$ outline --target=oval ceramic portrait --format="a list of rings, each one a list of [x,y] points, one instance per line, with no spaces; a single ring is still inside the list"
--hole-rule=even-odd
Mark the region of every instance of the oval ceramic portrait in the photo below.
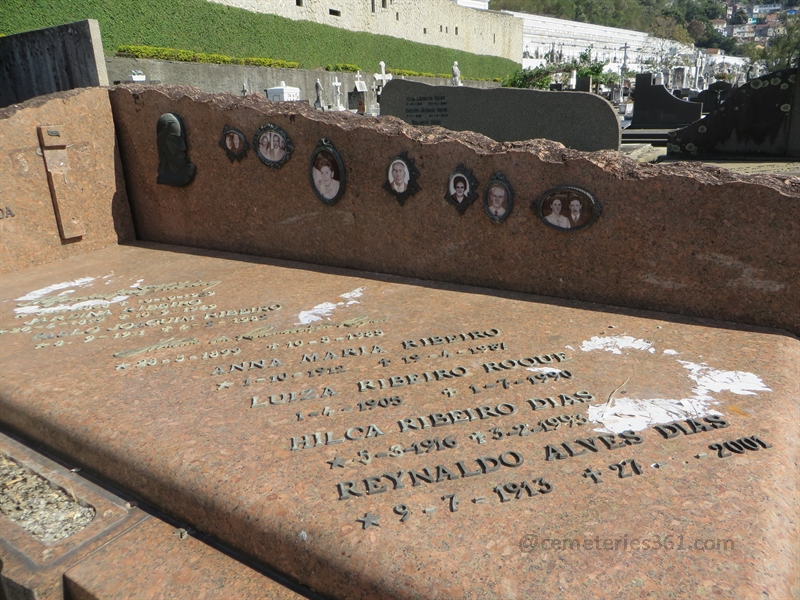
[[[553,228],[563,231],[575,231],[589,227],[599,218],[602,210],[600,205],[591,193],[585,190],[572,186],[559,186],[546,192],[531,204],[531,207],[545,224]]]
[[[226,125],[223,129],[222,135],[219,141],[219,145],[225,151],[230,162],[241,161],[246,155],[249,145],[243,132],[238,129],[230,127]]]
[[[389,162],[386,180],[383,185],[384,189],[395,197],[400,205],[403,206],[406,200],[421,189],[417,181],[420,174],[414,163],[414,159],[409,157],[407,152],[402,152],[401,154],[392,158]]]
[[[491,220],[497,223],[501,223],[507,219],[511,213],[513,208],[513,193],[510,184],[505,176],[502,172],[497,172],[492,175],[485,190],[483,203],[485,212]]]
[[[335,204],[345,192],[345,172],[343,162],[339,154],[328,139],[323,139],[318,142],[317,146],[312,154],[309,166],[309,178],[313,191],[322,202],[329,206]]]
[[[449,177],[445,198],[448,202],[455,206],[458,212],[463,215],[467,208],[477,199],[478,195],[477,190],[478,182],[474,176],[472,170],[468,169],[460,162]]]
[[[267,124],[259,128],[254,137],[253,144],[258,157],[263,163],[272,168],[279,168],[290,159],[293,149],[293,144],[287,133],[281,128],[272,124]]]

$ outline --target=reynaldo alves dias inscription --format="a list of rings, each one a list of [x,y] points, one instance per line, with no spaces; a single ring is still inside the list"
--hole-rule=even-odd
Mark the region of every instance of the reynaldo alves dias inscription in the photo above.
[[[502,297],[485,290],[445,289],[370,276],[298,269],[288,265],[173,252],[155,247],[116,247],[4,279],[0,314],[2,422],[76,457],[82,465],[231,546],[331,597],[532,597],[551,592],[557,597],[604,597],[612,585],[615,596],[663,595],[680,590],[693,597],[791,597],[797,583],[797,341],[786,336],[547,303],[523,296]]]

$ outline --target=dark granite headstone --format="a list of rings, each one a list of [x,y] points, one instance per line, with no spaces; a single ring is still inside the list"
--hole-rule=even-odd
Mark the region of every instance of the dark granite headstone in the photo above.
[[[800,110],[800,92],[797,85],[797,69],[789,69],[771,73],[752,80],[743,86],[734,90],[724,104],[697,122],[669,134],[668,155],[675,157],[698,157],[736,155],[765,156],[800,156],[798,124],[800,120],[795,113]]]
[[[41,95],[83,87],[106,86],[108,81],[99,26],[97,20],[90,19],[82,21],[18,34],[0,38],[0,108]]]
[[[710,85],[708,89],[699,93],[696,100],[703,104],[702,113],[709,113],[721,106],[728,98],[734,86],[727,81],[718,81]]]
[[[388,82],[381,96],[381,114],[396,116],[413,125],[437,125],[458,131],[475,131],[501,142],[543,138],[558,141],[571,148],[587,151],[607,149],[618,150],[620,141],[620,127],[613,106],[601,96],[584,93],[556,94],[548,91],[501,88],[486,90],[464,87],[435,86],[396,79]]]
[[[592,76],[580,76],[576,78],[576,86],[575,90],[585,92],[591,92],[592,84]]]
[[[634,94],[634,112],[630,129],[668,129],[684,126],[700,119],[702,104],[695,102],[689,102],[681,100],[672,95],[663,85],[652,83],[653,75],[649,73],[644,73],[636,76],[636,85]]]

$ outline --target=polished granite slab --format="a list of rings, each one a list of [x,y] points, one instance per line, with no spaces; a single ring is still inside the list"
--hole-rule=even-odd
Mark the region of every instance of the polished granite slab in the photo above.
[[[42,444],[228,545],[322,593],[335,597],[540,597],[796,597],[800,592],[798,539],[798,340],[784,332],[482,289],[152,244],[115,247],[3,276],[0,309],[0,424]]]

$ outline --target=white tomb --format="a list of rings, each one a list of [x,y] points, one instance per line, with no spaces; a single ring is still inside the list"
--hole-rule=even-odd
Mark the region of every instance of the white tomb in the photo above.
[[[300,101],[300,90],[299,88],[286,85],[285,81],[281,81],[279,86],[266,89],[266,94],[268,99],[275,102],[286,101]]]

